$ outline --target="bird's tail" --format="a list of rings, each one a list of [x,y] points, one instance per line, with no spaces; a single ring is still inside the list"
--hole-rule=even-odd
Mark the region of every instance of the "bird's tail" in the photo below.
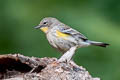
[[[91,45],[103,47],[107,47],[109,44],[101,42],[92,41],[88,40],[87,42],[91,44]]]

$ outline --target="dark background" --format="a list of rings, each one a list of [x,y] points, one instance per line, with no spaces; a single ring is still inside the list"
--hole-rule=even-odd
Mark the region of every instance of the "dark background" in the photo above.
[[[48,57],[55,57],[59,58],[61,55],[54,49],[49,45],[44,33],[39,30],[34,29],[33,27],[39,24],[39,22],[42,18],[47,17],[54,17],[58,19],[68,25],[74,27],[72,28],[76,29],[82,33],[90,39],[93,40],[106,42],[111,44],[109,47],[105,48],[96,47],[92,46],[91,47],[83,48],[78,49],[74,57],[74,61],[75,60],[77,64],[84,66],[90,73],[93,77],[99,77],[103,80],[120,80],[120,0],[0,0],[0,54],[17,53],[19,53],[23,54],[27,56]]]

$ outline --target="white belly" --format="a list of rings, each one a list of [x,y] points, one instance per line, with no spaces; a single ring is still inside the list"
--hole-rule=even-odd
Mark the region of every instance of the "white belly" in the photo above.
[[[49,42],[53,47],[58,49],[58,50],[62,52],[66,52],[68,50],[72,47],[76,45],[72,40],[71,42],[69,37],[68,39],[57,37],[58,36],[51,34],[53,33],[50,34],[49,32],[47,35],[47,38]]]

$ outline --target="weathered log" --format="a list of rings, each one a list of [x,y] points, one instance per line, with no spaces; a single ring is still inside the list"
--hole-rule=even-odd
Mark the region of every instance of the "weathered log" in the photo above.
[[[86,69],[81,66],[79,66],[73,62],[65,63],[67,62],[60,62],[55,58],[46,58],[48,57],[43,58],[31,57],[24,56],[20,54],[9,54],[7,55],[0,55],[0,80],[101,80],[98,78],[92,78],[92,77]]]

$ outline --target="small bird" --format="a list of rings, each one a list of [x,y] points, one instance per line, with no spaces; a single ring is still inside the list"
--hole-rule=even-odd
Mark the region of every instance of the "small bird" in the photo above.
[[[64,54],[66,52],[72,47],[77,46],[77,48],[86,47],[92,45],[96,46],[105,47],[108,45],[110,45],[106,43],[93,41],[89,40],[82,34],[78,31],[72,28],[67,25],[66,25],[55,18],[49,17],[45,17],[47,18],[44,18],[41,20],[39,25],[34,28],[42,30],[46,35],[47,39],[52,47],[56,48],[58,50]]]

